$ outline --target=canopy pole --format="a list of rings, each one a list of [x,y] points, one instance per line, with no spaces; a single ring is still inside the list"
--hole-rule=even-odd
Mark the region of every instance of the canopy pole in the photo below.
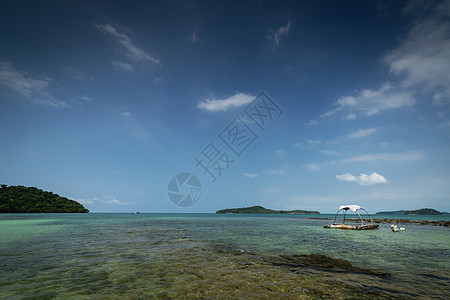
[[[363,208],[362,208],[366,213],[369,217],[371,222],[372,224],[373,222],[373,221],[369,213]]]
[[[336,220],[337,216],[340,211],[340,209],[339,209],[336,214],[335,217],[333,224],[336,224]]]
[[[360,218],[361,221],[363,225],[365,224],[363,220],[358,211],[356,211],[356,212]]]

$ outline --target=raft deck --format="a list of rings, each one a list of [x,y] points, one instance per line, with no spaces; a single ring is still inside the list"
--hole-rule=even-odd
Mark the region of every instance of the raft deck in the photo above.
[[[324,225],[324,228],[346,229],[353,230],[364,230],[377,229],[379,226],[379,224],[367,224],[355,225],[337,224],[328,224]]]

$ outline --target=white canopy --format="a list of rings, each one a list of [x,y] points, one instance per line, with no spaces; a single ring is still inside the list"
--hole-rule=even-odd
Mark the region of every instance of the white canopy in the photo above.
[[[342,205],[339,207],[339,211],[343,209],[345,210],[349,210],[350,209],[351,211],[356,213],[359,209],[360,210],[364,208],[358,205]]]

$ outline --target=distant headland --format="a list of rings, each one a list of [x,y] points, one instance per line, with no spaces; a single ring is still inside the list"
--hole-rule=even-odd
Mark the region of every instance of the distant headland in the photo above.
[[[218,214],[321,214],[317,211],[297,210],[288,210],[290,211],[282,210],[274,210],[265,208],[261,206],[254,206],[250,207],[238,208],[223,209],[216,212]]]
[[[375,214],[386,214],[405,215],[445,215],[450,213],[445,212],[441,212],[431,208],[421,208],[423,209],[413,210],[406,210],[388,211],[378,212]]]
[[[50,192],[44,191],[35,187],[13,186],[9,186],[2,184],[0,188],[0,213],[86,213],[90,212],[84,206],[77,202]]]

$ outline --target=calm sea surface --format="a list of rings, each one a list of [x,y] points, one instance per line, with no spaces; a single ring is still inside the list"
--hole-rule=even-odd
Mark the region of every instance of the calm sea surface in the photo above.
[[[18,214],[0,215],[0,299],[194,299],[241,298],[264,299],[306,299],[325,298],[340,299],[381,298],[450,299],[450,228],[441,226],[405,224],[406,232],[392,233],[389,224],[381,224],[377,231],[346,231],[322,228],[329,221],[309,219],[310,215],[227,215],[205,214],[88,214]],[[388,277],[319,269],[311,267],[288,267],[271,263],[272,258],[298,254],[322,254],[350,261],[353,266],[393,274]],[[450,220],[449,216],[423,217],[427,220]],[[418,216],[410,216],[409,219],[423,219]],[[404,218],[404,216],[389,216],[393,218]]]

